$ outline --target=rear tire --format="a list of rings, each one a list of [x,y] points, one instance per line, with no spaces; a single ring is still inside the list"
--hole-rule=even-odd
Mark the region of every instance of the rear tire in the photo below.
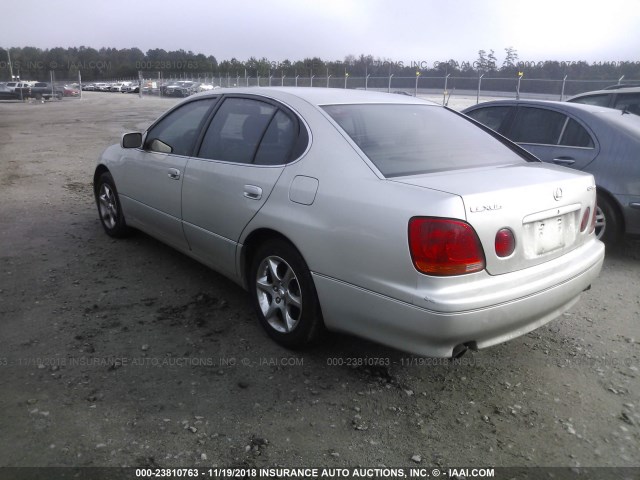
[[[253,256],[249,273],[249,289],[257,316],[261,324],[271,338],[284,347],[292,349],[300,349],[315,343],[321,339],[325,330],[318,298],[310,272],[300,253],[289,243],[283,240],[272,239],[259,246]]]
[[[595,231],[597,238],[608,244],[612,244],[616,243],[620,240],[622,232],[620,219],[616,209],[608,198],[602,195],[598,195],[597,201],[596,222],[596,226]]]
[[[100,220],[106,233],[110,236],[116,238],[122,238],[128,236],[131,231],[127,225],[120,205],[117,191],[112,176],[108,171],[101,174],[95,187],[95,196],[99,214]]]

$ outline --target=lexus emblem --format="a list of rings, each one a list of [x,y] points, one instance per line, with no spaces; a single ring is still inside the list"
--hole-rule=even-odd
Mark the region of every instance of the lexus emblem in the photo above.
[[[558,201],[562,198],[563,194],[563,192],[561,188],[559,187],[557,188],[556,188],[553,194],[554,199],[557,201]]]

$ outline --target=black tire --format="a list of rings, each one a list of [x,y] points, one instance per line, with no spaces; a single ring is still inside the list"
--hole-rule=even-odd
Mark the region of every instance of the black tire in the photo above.
[[[598,195],[597,202],[596,225],[596,235],[599,239],[608,244],[616,244],[620,239],[622,234],[621,221],[617,210],[606,196],[602,195]]]
[[[256,313],[261,324],[271,338],[284,347],[291,349],[300,349],[318,342],[322,337],[325,331],[321,310],[313,281],[307,265],[298,251],[289,243],[283,240],[272,239],[259,246],[252,257],[248,280],[250,293]]]
[[[130,234],[130,229],[126,224],[122,209],[120,205],[117,190],[110,172],[103,172],[100,176],[95,187],[95,197],[100,220],[106,233],[110,236],[116,238],[123,238]]]

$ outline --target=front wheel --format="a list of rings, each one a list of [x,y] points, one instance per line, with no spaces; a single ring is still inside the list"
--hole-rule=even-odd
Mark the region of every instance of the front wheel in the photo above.
[[[253,303],[260,322],[272,339],[287,348],[296,349],[302,348],[319,340],[324,332],[324,325],[317,295],[310,272],[299,252],[290,244],[282,240],[270,240],[259,247],[253,256],[249,277],[249,288]]]
[[[121,238],[126,236],[131,232],[126,223],[120,204],[115,184],[111,175],[109,172],[103,172],[99,178],[95,190],[96,201],[100,219],[106,233],[112,237]]]

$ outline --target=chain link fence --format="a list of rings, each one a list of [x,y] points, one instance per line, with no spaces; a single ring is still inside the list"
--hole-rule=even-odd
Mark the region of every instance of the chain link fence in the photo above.
[[[202,73],[173,75],[162,72],[141,71],[136,78],[106,78],[99,81],[83,82],[81,72],[74,78],[56,78],[55,72],[49,72],[50,81],[57,86],[64,86],[79,92],[66,95],[71,98],[79,98],[88,91],[131,93],[141,96],[151,95],[173,97],[181,97],[216,88],[247,87],[273,87],[277,86],[296,87],[320,87],[371,90],[431,97],[441,95],[443,103],[456,96],[475,97],[479,103],[481,97],[532,98],[562,101],[575,94],[601,89],[618,84],[640,84],[640,79],[617,79],[575,80],[567,77],[555,79],[540,79],[523,77],[507,78],[482,75],[476,77],[460,76],[393,76],[351,76],[347,73],[340,76],[266,75],[226,74]]]

